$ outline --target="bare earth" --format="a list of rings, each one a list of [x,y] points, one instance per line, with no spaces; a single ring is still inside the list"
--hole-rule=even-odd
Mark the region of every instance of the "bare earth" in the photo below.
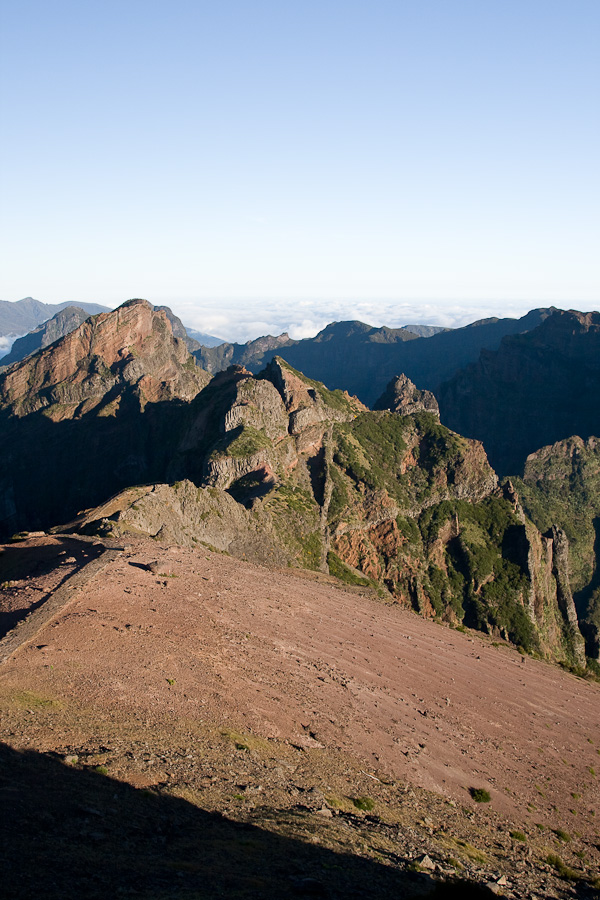
[[[367,859],[387,877],[405,872],[402,883],[364,896],[424,896],[455,872],[508,897],[595,896],[600,868],[600,687],[484,638],[430,622],[361,590],[340,588],[331,578],[292,571],[274,571],[209,551],[165,547],[142,539],[132,543],[29,643],[0,667],[1,736],[8,750],[55,753],[83,775],[100,765],[103,784],[111,778],[290,839]],[[15,611],[32,608],[67,576],[98,554],[99,548],[62,538],[38,537],[5,548],[0,556],[0,622],[11,628]],[[144,897],[336,895],[343,886],[324,862],[314,873],[308,862],[295,874],[292,853],[282,877],[288,888],[257,875],[251,887],[221,883],[205,895],[185,867],[175,880],[177,892],[157,878],[151,886],[126,885],[125,893]],[[491,803],[475,803],[468,791],[487,788]],[[25,897],[29,888],[16,877],[13,897]],[[79,896],[103,896],[101,878],[96,887]]]

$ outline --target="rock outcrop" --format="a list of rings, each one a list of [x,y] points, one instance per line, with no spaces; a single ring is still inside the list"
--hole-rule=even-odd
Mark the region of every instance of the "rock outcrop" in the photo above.
[[[134,389],[142,407],[147,403],[175,399],[190,400],[208,379],[207,375],[196,367],[183,341],[174,338],[164,310],[155,312],[150,304],[143,300],[130,300],[113,312],[91,317],[56,343],[9,369],[0,379],[0,406],[11,410],[13,415],[20,416],[45,409],[54,421],[83,415],[96,408],[123,386]]]
[[[210,379],[196,364],[182,341],[173,337],[165,312],[155,312],[147,301],[131,301],[113,312],[94,316],[56,342],[8,369],[0,378],[0,515],[0,530],[9,533],[24,526],[46,527],[92,504],[129,485],[165,477],[175,432],[190,401]]]
[[[545,447],[527,457],[523,479],[515,479],[525,512],[541,532],[548,534],[557,529],[569,545],[568,575],[579,626],[585,638],[587,656],[600,659],[600,439],[592,436],[586,440],[575,436]]]
[[[382,410],[386,409],[406,416],[420,411],[431,412],[439,419],[439,409],[437,401],[432,392],[425,390],[419,390],[408,377],[402,374],[392,379],[384,392],[374,405],[374,410]]]

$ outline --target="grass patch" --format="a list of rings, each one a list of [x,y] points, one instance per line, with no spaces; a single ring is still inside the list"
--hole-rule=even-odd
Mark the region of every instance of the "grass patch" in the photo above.
[[[224,440],[220,441],[210,457],[217,457],[228,456],[241,459],[250,457],[265,449],[272,447],[272,443],[264,430],[247,425],[238,427],[228,434]]]
[[[354,798],[350,798],[355,808],[364,811],[370,811],[374,809],[375,805],[375,801],[370,798],[366,796],[361,796]]]
[[[241,751],[264,751],[269,749],[268,742],[263,739],[255,737],[252,735],[240,733],[233,730],[225,729],[221,731],[221,735],[232,742],[236,750]]]
[[[24,691],[18,691],[12,694],[11,698],[14,703],[21,708],[28,709],[61,708],[61,703],[53,698],[49,698],[32,691]]]
[[[329,551],[327,555],[327,562],[330,574],[347,584],[366,587],[370,585],[370,581],[366,578],[360,576],[353,572],[334,552]]]
[[[552,829],[554,833],[559,840],[564,843],[569,843],[572,839],[568,832],[560,828],[556,829]]]
[[[565,880],[574,881],[578,881],[582,878],[582,874],[571,868],[564,863],[560,856],[556,854],[549,854],[546,858],[546,862],[553,867],[559,876]]]
[[[473,787],[468,790],[473,800],[478,803],[489,803],[491,800],[491,795],[486,789],[482,788],[473,788]]]
[[[513,840],[520,842],[526,842],[527,839],[525,834],[519,830],[510,831],[510,835]]]
[[[447,835],[442,837],[441,843],[449,849],[457,851],[463,857],[471,861],[484,865],[488,864],[489,860],[488,856],[482,851],[478,849],[468,842]]]

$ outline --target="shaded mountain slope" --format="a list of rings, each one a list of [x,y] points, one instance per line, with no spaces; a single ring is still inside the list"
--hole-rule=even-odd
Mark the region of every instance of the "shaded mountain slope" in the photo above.
[[[213,350],[202,348],[195,354],[202,366],[213,373],[232,363],[239,363],[256,374],[273,356],[278,355],[307,375],[324,383],[331,389],[343,389],[356,396],[369,406],[373,405],[393,377],[403,373],[419,387],[435,391],[439,385],[468,363],[476,361],[482,348],[496,349],[505,335],[529,330],[538,325],[550,312],[541,309],[532,311],[520,319],[487,320],[461,328],[437,333],[427,337],[419,337],[407,328],[374,328],[359,322],[342,322],[330,324],[314,338],[295,342],[289,340],[287,335],[266,338],[244,345],[224,344]]]
[[[231,365],[240,365],[256,373],[284,347],[291,346],[295,343],[286,332],[277,336],[267,335],[242,344],[223,342],[216,346],[202,346],[193,352],[200,366],[212,374],[223,371]]]
[[[479,361],[463,370],[440,388],[437,394],[442,421],[459,432],[482,441],[494,467],[502,474],[522,472],[526,457],[541,447],[575,435],[585,438],[600,434],[600,314],[557,310],[532,331],[504,338],[497,351],[482,350]]]
[[[210,378],[198,368],[181,340],[173,337],[165,312],[156,312],[144,301],[132,301],[113,312],[88,319],[74,331],[20,363],[15,364],[0,377],[0,528],[6,531],[24,527],[47,527],[63,517],[67,508],[74,514],[85,505],[98,502],[114,491],[164,474],[170,452],[172,433],[181,411]]]

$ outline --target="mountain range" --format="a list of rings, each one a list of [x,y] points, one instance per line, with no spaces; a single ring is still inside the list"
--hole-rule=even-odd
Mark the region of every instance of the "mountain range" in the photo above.
[[[538,653],[585,669],[586,655],[597,658],[599,626],[593,537],[595,507],[590,503],[582,514],[591,525],[576,547],[587,563],[577,568],[573,585],[568,534],[572,506],[582,495],[566,497],[549,520],[540,514],[546,482],[526,472],[523,490],[510,480],[500,484],[480,441],[451,431],[440,422],[434,396],[405,377],[393,379],[373,412],[355,397],[302,374],[278,355],[257,375],[238,365],[212,376],[197,366],[165,309],[155,309],[143,300],[132,300],[115,311],[90,318],[62,338],[8,368],[0,378],[0,524],[5,534],[24,528],[48,528],[72,520],[68,528],[103,534],[146,533],[186,546],[203,543],[259,562],[328,571],[347,581],[375,585],[384,595],[427,616],[482,629]],[[529,318],[538,353],[543,357],[540,333],[551,332],[550,355],[556,354],[557,344],[578,347],[573,328],[579,323],[582,341],[596,339],[593,316],[534,313]],[[351,346],[382,345],[366,327],[344,327]],[[453,337],[454,331],[425,338],[392,335],[394,345],[413,346]],[[578,468],[583,492],[594,490],[594,465]],[[339,328],[331,327],[328,340],[314,341],[313,346],[339,343]],[[553,455],[546,451],[545,481],[553,479]],[[595,460],[593,441],[586,453]]]
[[[245,351],[264,361],[254,372],[237,363],[211,375],[197,364],[198,347],[173,312],[138,299],[101,314],[66,307],[16,347],[16,360],[0,371],[0,787],[6,809],[0,846],[4,885],[14,900],[36,896],[102,898],[127,893],[155,898],[386,897],[529,897],[592,900],[600,886],[597,820],[600,674],[600,441],[594,403],[598,314],[538,310],[519,322],[488,322],[466,331],[489,342],[495,327],[527,330],[502,336],[434,391],[398,370],[369,407],[359,397],[302,373],[280,354],[298,348],[285,336],[261,339]],[[406,331],[339,322],[311,345],[316,360],[344,348],[359,376],[364,355],[373,377],[374,346],[426,355],[444,337],[449,357],[437,361],[437,373],[467,352],[451,331],[422,338]],[[464,435],[446,423],[469,403]],[[506,464],[499,478],[487,455]]]
[[[277,354],[296,368],[309,376],[325,383],[331,389],[344,388],[370,406],[374,404],[392,378],[403,373],[420,388],[436,392],[441,384],[449,379],[461,368],[477,360],[481,351],[498,349],[503,336],[526,332],[536,327],[552,313],[553,309],[537,309],[518,319],[486,319],[461,328],[437,331],[421,337],[409,326],[402,328],[373,327],[357,321],[331,323],[314,338],[292,341],[287,334],[263,337],[243,345],[225,343],[215,348],[201,348],[194,353],[200,365],[212,374],[239,363],[255,374]]]
[[[0,301],[0,337],[7,335],[24,335],[43,322],[46,321],[71,304],[67,302],[56,304],[47,304],[28,297],[15,302]],[[109,311],[108,307],[97,304],[84,303],[78,305],[79,309],[84,309],[88,315]]]
[[[46,304],[29,297],[16,302],[0,301],[0,338],[11,338],[21,335],[12,345],[12,349],[0,357],[0,366],[7,366],[68,333],[88,317],[103,312],[108,312],[110,308],[97,304],[82,303],[77,305],[66,302],[58,304]],[[175,335],[185,338],[190,350],[196,350],[202,345],[209,347],[215,346],[221,343],[220,339],[208,334],[191,329],[185,329],[180,321],[168,307],[159,307],[166,309],[171,317]]]

